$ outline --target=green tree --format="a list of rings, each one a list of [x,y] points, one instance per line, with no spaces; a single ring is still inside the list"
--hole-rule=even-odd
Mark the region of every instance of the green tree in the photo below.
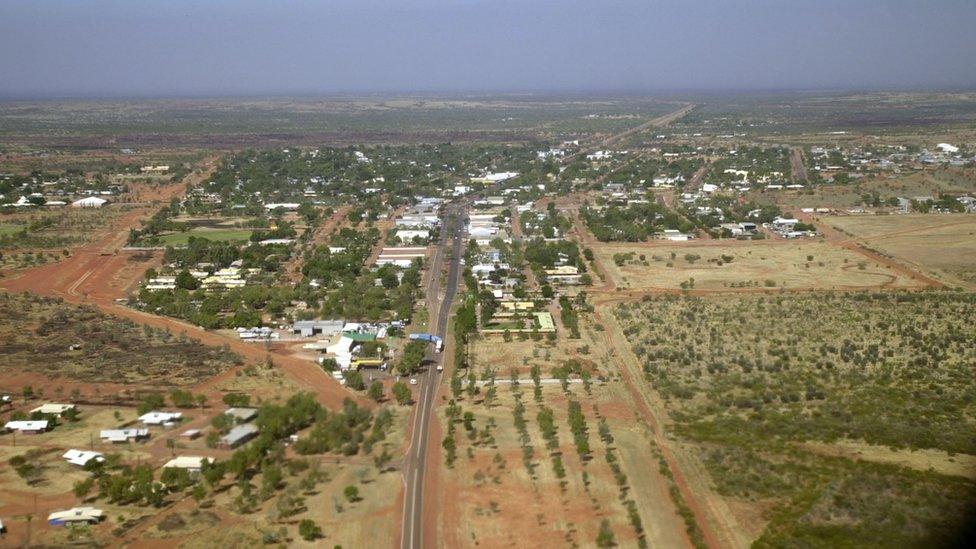
[[[370,385],[368,389],[367,394],[371,399],[377,402],[381,401],[384,395],[383,387],[381,381],[373,381]]]
[[[598,547],[605,548],[617,546],[616,545],[615,537],[607,519],[604,519],[601,524],[600,530],[596,539],[596,543]]]
[[[412,395],[410,390],[406,383],[402,382],[396,382],[392,388],[393,394],[398,404],[405,405],[412,403]]]
[[[359,492],[358,487],[351,485],[345,487],[343,493],[346,500],[352,503],[356,502],[360,500]]]
[[[357,390],[364,390],[366,387],[361,373],[357,371],[350,371],[345,373],[344,377],[346,381],[346,385],[352,389]]]
[[[176,277],[175,284],[177,288],[181,289],[190,290],[190,291],[195,290],[199,287],[199,283],[197,280],[188,270],[184,269]]]
[[[140,415],[161,409],[165,406],[165,402],[163,393],[150,393],[144,396],[137,408],[137,410]]]

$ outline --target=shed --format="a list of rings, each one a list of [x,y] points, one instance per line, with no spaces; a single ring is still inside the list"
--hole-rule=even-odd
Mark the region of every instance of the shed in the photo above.
[[[179,456],[170,460],[163,465],[163,469],[169,468],[182,469],[186,470],[192,473],[198,473],[202,470],[204,463],[210,463],[214,460],[210,457],[194,456]]]
[[[305,321],[297,321],[293,324],[292,329],[293,333],[301,335],[303,337],[311,337],[317,335],[332,335],[340,333],[345,323],[341,320],[307,320]]]
[[[220,440],[221,445],[230,448],[235,448],[245,443],[258,435],[259,430],[257,426],[248,423],[235,426],[225,435]]]
[[[258,410],[256,408],[232,407],[225,410],[225,414],[234,418],[239,423],[246,423],[257,417]]]

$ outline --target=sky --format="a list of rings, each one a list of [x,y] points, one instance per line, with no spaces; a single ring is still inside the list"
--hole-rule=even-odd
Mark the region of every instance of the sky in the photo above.
[[[136,97],[324,94],[374,92],[641,92],[700,90],[868,89],[967,89],[976,87],[976,1],[972,0],[433,0],[234,0],[0,0],[0,97]]]

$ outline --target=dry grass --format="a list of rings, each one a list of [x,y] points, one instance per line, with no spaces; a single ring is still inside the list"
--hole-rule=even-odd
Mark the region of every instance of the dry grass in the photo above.
[[[825,219],[828,223],[853,236],[870,248],[892,256],[900,261],[906,262],[951,284],[972,288],[976,287],[976,215],[965,214],[942,215],[938,214],[830,217]]]
[[[678,289],[694,280],[693,289],[721,289],[742,287],[802,289],[865,288],[882,286],[900,288],[915,287],[917,283],[885,266],[873,263],[860,254],[820,241],[789,242],[761,241],[749,243],[731,243],[727,245],[625,245],[597,246],[596,250],[618,288],[643,289]],[[619,266],[614,260],[614,255],[634,253]]]

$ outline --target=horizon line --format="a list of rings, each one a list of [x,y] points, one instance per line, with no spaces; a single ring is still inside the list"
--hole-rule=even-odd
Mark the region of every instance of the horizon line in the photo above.
[[[518,97],[625,97],[696,96],[783,94],[856,94],[879,93],[959,93],[976,92],[976,84],[965,86],[836,86],[810,87],[704,87],[639,89],[633,88],[579,89],[441,89],[391,89],[279,91],[246,92],[154,93],[79,93],[19,92],[7,93],[0,91],[0,102],[60,101],[131,101],[200,100],[287,99],[390,97]]]

